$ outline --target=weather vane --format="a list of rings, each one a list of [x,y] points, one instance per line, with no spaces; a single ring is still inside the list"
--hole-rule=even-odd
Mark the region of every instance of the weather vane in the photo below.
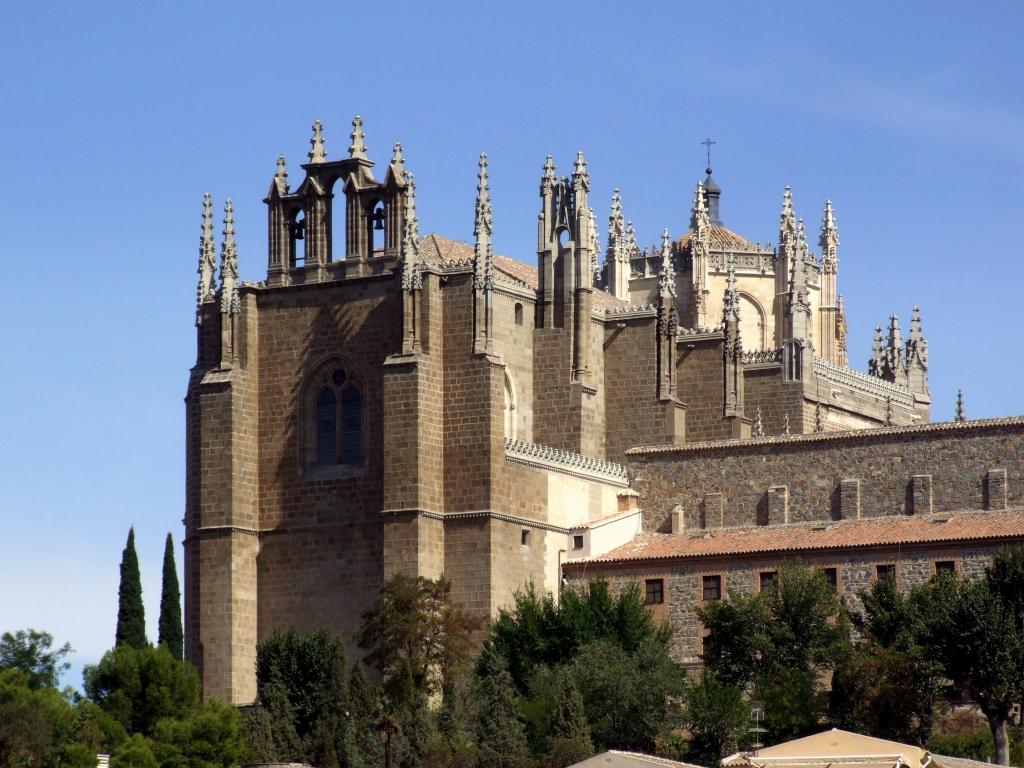
[[[705,141],[700,143],[706,147],[707,155],[707,166],[710,172],[711,165],[710,158],[711,146],[718,142],[711,140],[709,136]]]

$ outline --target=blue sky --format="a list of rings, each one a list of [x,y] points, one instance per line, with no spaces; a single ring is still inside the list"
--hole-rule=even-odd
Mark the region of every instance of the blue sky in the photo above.
[[[1024,139],[1024,58],[1018,37],[1024,18],[1020,3],[765,3],[740,1],[697,3],[659,3],[175,3],[156,10],[148,4],[7,3],[0,35],[0,138],[8,180],[0,189],[3,270],[0,477],[0,629],[43,628],[77,648],[76,664],[94,661],[113,643],[118,561],[128,527],[135,524],[151,633],[155,635],[162,539],[169,530],[181,543],[184,481],[183,396],[194,353],[193,302],[202,192],[234,197],[243,278],[261,279],[267,269],[264,196],[280,152],[298,182],[313,119],[325,124],[329,157],[342,156],[355,111],[364,116],[371,158],[384,163],[398,138],[416,175],[421,226],[459,239],[471,239],[477,154],[489,152],[497,250],[533,262],[538,179],[547,152],[566,173],[578,148],[586,152],[602,232],[613,185],[644,243],[686,230],[692,190],[705,164],[700,141],[711,135],[725,223],[753,240],[775,240],[783,185],[792,184],[797,211],[816,234],[824,199],[834,200],[841,236],[839,285],[849,308],[851,363],[863,370],[874,326],[896,311],[906,328],[911,307],[920,303],[930,347],[934,419],[951,417],[956,388],[963,387],[970,418],[1024,413],[1018,341]]]

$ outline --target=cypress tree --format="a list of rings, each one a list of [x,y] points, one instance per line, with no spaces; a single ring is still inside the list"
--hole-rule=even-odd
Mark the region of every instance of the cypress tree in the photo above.
[[[120,568],[119,603],[115,642],[115,646],[124,644],[138,649],[148,647],[145,631],[145,621],[140,572],[135,546],[134,530],[132,526],[129,532],[125,549],[123,550]]]
[[[513,681],[502,658],[485,650],[480,666],[480,676],[477,683],[477,743],[480,750],[478,764],[481,768],[521,768],[528,763],[527,743],[523,724],[519,718],[517,708],[517,696]]]
[[[162,587],[158,628],[158,644],[165,644],[173,657],[179,661],[183,659],[183,634],[179,585],[174,556],[172,535],[167,533],[163,563]]]

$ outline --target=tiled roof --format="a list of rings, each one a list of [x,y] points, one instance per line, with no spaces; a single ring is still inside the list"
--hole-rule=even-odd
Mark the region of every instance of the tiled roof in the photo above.
[[[714,227],[710,228],[709,238],[711,250],[729,252],[759,252],[766,249],[754,243],[724,227]],[[694,235],[692,230],[676,240],[676,246],[681,249],[687,248]]]
[[[419,243],[421,255],[427,263],[436,263],[442,261],[465,261],[473,258],[473,245],[432,233],[420,239]],[[538,271],[536,266],[498,254],[494,254],[494,265],[496,270],[516,282],[536,291],[539,287]],[[627,306],[628,302],[618,299],[602,290],[595,289],[592,298],[593,309],[602,310]]]
[[[626,454],[630,456],[687,453],[719,449],[736,450],[776,445],[783,447],[791,444],[867,440],[885,435],[914,435],[957,431],[970,432],[996,427],[1024,427],[1024,416],[1013,416],[955,422],[934,422],[928,424],[872,428],[842,431],[771,436],[760,438],[701,441],[691,443],[639,446],[627,449]]]
[[[577,562],[616,562],[641,560],[689,558],[741,554],[812,551],[909,544],[955,542],[995,539],[1024,539],[1024,509],[1000,511],[942,513],[927,515],[903,515],[830,522],[822,521],[783,525],[717,529],[679,534],[646,533],[599,557]]]

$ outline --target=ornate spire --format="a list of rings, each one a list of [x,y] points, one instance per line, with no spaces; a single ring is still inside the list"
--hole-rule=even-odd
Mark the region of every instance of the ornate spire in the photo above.
[[[216,271],[216,250],[212,210],[212,197],[208,191],[203,198],[202,233],[200,240],[198,268],[199,280],[197,288],[197,324],[199,320],[198,312],[200,305],[214,298],[215,292],[213,284]]]
[[[407,190],[405,198],[405,217],[402,248],[402,289],[408,291],[418,290],[422,289],[422,274],[418,250],[419,230],[415,197],[415,181],[412,172],[406,172],[405,179]]]
[[[547,155],[543,169],[541,185],[543,190],[550,191],[557,182],[556,169],[552,155]]]
[[[760,438],[764,437],[764,429],[762,419],[761,407],[758,405],[756,412],[756,417],[752,432],[752,437],[756,438]]]
[[[844,297],[841,293],[837,299],[836,336],[836,348],[838,360],[838,364],[844,367],[848,365],[848,345],[847,338],[848,328],[845,307]]]
[[[367,149],[364,142],[365,134],[363,130],[363,121],[357,112],[352,122],[353,129],[350,136],[352,142],[348,149],[350,159],[351,158],[367,160],[368,159],[366,153]]]
[[[910,332],[909,337],[906,343],[906,360],[908,365],[912,363],[916,358],[919,359],[923,367],[927,370],[928,364],[928,345],[923,333],[919,306],[914,306],[912,314]]]
[[[660,251],[661,257],[659,284],[659,293],[662,298],[676,297],[675,276],[675,272],[671,253],[669,229],[665,228],[662,235],[662,242]]]
[[[582,186],[588,192],[590,188],[590,178],[583,152],[579,151],[576,158],[573,169],[572,180],[574,187],[578,184]]]
[[[792,201],[792,191],[790,186],[786,185],[784,189],[783,207],[780,216],[780,230],[791,231],[795,234],[796,228],[796,221]]]
[[[403,152],[403,148],[400,142],[396,141],[393,148],[393,154],[390,165],[391,165],[396,181],[400,182],[404,182],[405,166],[405,160]]]
[[[598,280],[600,272],[600,262],[599,257],[600,249],[600,238],[595,213],[592,207],[588,208],[589,213],[590,233],[590,252],[591,284],[596,284]]]
[[[890,318],[888,337],[883,359],[883,375],[889,382],[906,384],[906,369],[904,357],[904,350],[898,316],[893,313]]]
[[[488,163],[486,152],[480,154],[474,232],[475,239],[474,260],[475,287],[477,291],[491,290],[493,281],[493,262],[492,239],[493,229],[492,210],[489,190]]]
[[[691,212],[690,228],[695,231],[695,235],[700,236],[701,230],[710,226],[707,210],[705,189],[703,183],[698,183],[695,191],[694,202]]]
[[[639,254],[640,250],[636,237],[635,227],[632,221],[627,220],[626,225],[626,237],[625,242],[628,258],[632,258]]]
[[[325,146],[325,140],[323,134],[323,126],[320,120],[316,119],[312,127],[313,132],[310,141],[311,148],[308,154],[309,162],[313,164],[325,162],[327,157]]]
[[[735,264],[734,260],[731,255],[728,261],[726,287],[723,299],[723,323],[727,323],[731,321],[739,322],[740,318],[740,310],[739,295],[736,287]]]
[[[957,422],[962,422],[966,421],[964,407],[963,395],[962,390],[958,389],[956,400],[956,407],[954,421]]]
[[[883,375],[884,364],[882,326],[875,326],[872,355],[868,363],[868,370],[869,374],[879,377]]]
[[[233,211],[233,204],[231,198],[226,199],[223,238],[221,252],[220,282],[221,296],[221,312],[233,315],[240,313],[240,302],[238,290],[238,270]]]
[[[823,215],[819,240],[819,245],[822,250],[822,267],[825,272],[836,272],[838,268],[838,256],[839,234],[831,201],[827,199]]]
[[[621,205],[621,195],[618,188],[613,188],[609,219],[608,242],[606,253],[606,262],[629,260],[626,251],[626,228]]]

